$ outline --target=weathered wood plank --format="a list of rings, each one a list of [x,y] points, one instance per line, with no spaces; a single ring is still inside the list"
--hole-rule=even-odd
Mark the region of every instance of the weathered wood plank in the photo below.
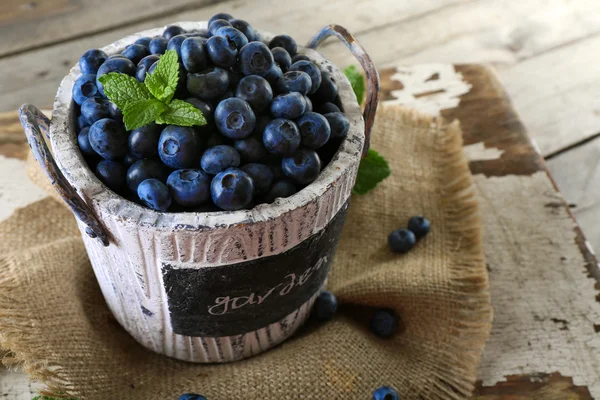
[[[90,0],[73,1],[67,0],[43,1],[15,0],[2,0],[0,15],[0,35],[3,39],[0,43],[0,57],[38,47],[45,46],[97,32],[113,29],[141,21],[201,7],[216,0],[186,0],[154,1],[132,0],[125,1],[119,0],[105,0],[100,3]]]

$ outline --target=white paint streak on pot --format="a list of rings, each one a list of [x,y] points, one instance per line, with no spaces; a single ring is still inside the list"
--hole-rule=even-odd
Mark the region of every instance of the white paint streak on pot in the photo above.
[[[144,208],[117,195],[102,184],[87,167],[78,148],[74,128],[74,107],[71,97],[72,84],[80,74],[79,66],[74,67],[61,83],[55,100],[50,133],[51,143],[57,164],[69,182],[93,209],[110,233],[111,241],[108,247],[85,234],[86,225],[78,221],[86,248],[106,302],[119,323],[140,343],[153,351],[183,360],[203,363],[239,360],[269,349],[292,335],[306,320],[317,295],[323,289],[343,223],[365,139],[363,118],[350,85],[342,72],[316,51],[303,49],[306,54],[324,69],[330,70],[339,86],[341,103],[351,123],[349,134],[334,157],[315,182],[293,196],[247,210],[204,213],[163,213]],[[140,37],[160,35],[164,28],[156,28],[125,38],[103,48],[109,54],[117,53]],[[186,29],[203,28],[207,23],[177,23]]]

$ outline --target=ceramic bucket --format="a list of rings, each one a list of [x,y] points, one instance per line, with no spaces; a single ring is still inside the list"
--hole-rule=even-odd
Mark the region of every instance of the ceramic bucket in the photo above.
[[[117,320],[139,343],[153,351],[186,361],[205,363],[239,360],[269,349],[292,335],[305,321],[317,296],[325,287],[328,273],[344,221],[361,156],[368,146],[368,139],[378,101],[379,79],[370,59],[356,40],[342,27],[332,25],[325,28],[301,51],[323,69],[331,72],[339,87],[341,104],[351,123],[349,134],[317,180],[293,196],[236,212],[182,213],[158,212],[138,205],[114,193],[101,183],[87,166],[78,148],[75,129],[75,110],[71,95],[73,83],[81,73],[76,65],[61,83],[54,104],[51,121],[32,105],[23,105],[20,110],[21,120],[34,155],[75,215],[94,271],[107,304]],[[366,71],[369,84],[364,118],[349,82],[340,70],[314,49],[328,36],[336,36],[350,48]],[[140,37],[160,35],[165,27],[141,32],[102,48],[108,54],[118,53]],[[206,22],[177,22],[186,30],[206,27]],[[47,148],[45,134],[51,143],[52,152]]]

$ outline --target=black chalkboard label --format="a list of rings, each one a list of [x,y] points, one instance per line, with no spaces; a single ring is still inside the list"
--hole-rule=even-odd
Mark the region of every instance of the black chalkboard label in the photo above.
[[[238,335],[256,330],[278,321],[299,308],[322,286],[328,274],[347,212],[348,201],[325,228],[284,253],[241,263],[222,266],[195,269],[163,262],[163,277],[167,295],[171,321],[174,332],[181,335],[214,337]]]

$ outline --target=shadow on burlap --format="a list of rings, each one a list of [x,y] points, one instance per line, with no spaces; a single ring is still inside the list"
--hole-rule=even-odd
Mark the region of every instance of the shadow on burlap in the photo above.
[[[295,337],[269,352],[235,364],[199,365],[176,361],[148,351],[136,343],[116,322],[105,305],[70,210],[50,197],[18,210],[0,226],[0,346],[12,354],[4,363],[22,366],[32,379],[46,383],[48,395],[64,394],[87,399],[176,399],[182,392],[200,392],[212,400],[263,399],[369,399],[376,387],[387,384],[396,388],[404,399],[461,399],[470,396],[476,377],[476,369],[491,327],[491,308],[482,245],[478,208],[468,166],[462,152],[462,137],[458,124],[448,124],[406,109],[381,107],[373,134],[372,146],[389,160],[393,175],[366,196],[354,196],[332,270],[329,286],[343,305],[333,321],[323,324],[309,322]],[[391,230],[404,226],[411,215],[426,215],[432,222],[432,232],[407,255],[396,255],[387,248],[387,236]],[[402,318],[402,331],[390,340],[379,339],[368,331],[368,317],[371,307],[393,308]],[[30,174],[37,183],[48,188],[48,182],[38,168],[30,165]]]

